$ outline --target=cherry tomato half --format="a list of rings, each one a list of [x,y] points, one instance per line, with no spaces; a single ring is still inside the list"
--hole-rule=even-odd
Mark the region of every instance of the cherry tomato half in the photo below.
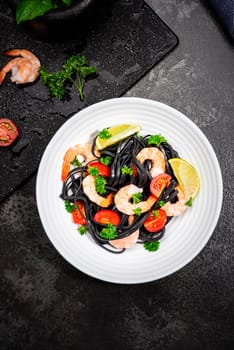
[[[72,216],[74,223],[82,225],[84,225],[86,224],[85,215],[84,204],[80,201],[78,201],[74,204],[80,208],[78,208],[73,210],[72,212]]]
[[[120,224],[121,219],[118,213],[112,210],[106,209],[105,209],[98,211],[94,216],[94,220],[98,223],[104,224],[108,224],[108,223],[112,224],[116,226]]]
[[[99,175],[104,176],[110,176],[111,172],[110,166],[109,168],[108,166],[97,161],[95,161],[89,164],[90,167],[94,167],[98,169],[99,173]]]
[[[170,175],[166,173],[163,173],[158,175],[151,180],[150,187],[150,191],[154,196],[158,198],[166,186],[167,187],[170,183],[171,177]]]
[[[13,143],[14,139],[15,140],[19,133],[18,134],[18,130],[14,122],[13,122],[9,119],[5,118],[1,118],[0,121],[0,146],[6,147]]]
[[[147,231],[152,232],[156,232],[161,230],[165,225],[167,220],[167,216],[165,211],[162,209],[157,209],[159,210],[151,211],[144,223],[144,227],[145,227]]]

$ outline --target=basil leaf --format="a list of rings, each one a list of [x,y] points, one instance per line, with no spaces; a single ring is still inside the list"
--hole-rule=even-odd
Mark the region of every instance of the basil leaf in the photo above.
[[[21,23],[22,22],[34,19],[36,17],[44,15],[47,12],[53,9],[53,5],[51,0],[21,0],[16,9],[16,20],[17,24]]]
[[[70,6],[72,2],[72,0],[63,0],[63,3],[67,5],[68,6]]]

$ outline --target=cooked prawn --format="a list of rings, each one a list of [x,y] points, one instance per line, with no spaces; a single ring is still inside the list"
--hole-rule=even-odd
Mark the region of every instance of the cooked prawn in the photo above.
[[[136,244],[137,240],[139,236],[139,229],[136,230],[136,231],[132,233],[128,236],[120,239],[111,240],[110,243],[113,246],[118,249],[122,249],[129,248]],[[128,223],[131,224],[134,220],[134,215],[130,215],[128,219]]]
[[[84,193],[85,193],[90,200],[91,201],[102,207],[106,208],[107,207],[112,203],[113,198],[113,194],[111,193],[106,196],[108,197],[103,197],[96,192],[95,181],[95,177],[91,175],[87,175],[84,179],[82,183]]]
[[[161,208],[166,211],[167,216],[177,216],[181,215],[185,211],[187,207],[186,205],[187,199],[184,192],[180,186],[179,185],[175,188],[178,192],[177,197],[178,197],[178,201],[175,203],[168,202],[163,206]]]
[[[130,202],[131,199],[133,194],[144,191],[140,188],[133,184],[129,184],[121,188],[116,194],[114,198],[114,201],[116,206],[119,211],[125,214],[131,215],[135,214],[135,210],[139,208],[141,209],[141,213],[147,212],[152,206],[155,202],[157,197],[150,195],[146,201],[142,201],[136,204]]]
[[[4,80],[7,73],[11,71],[12,75],[11,76],[11,81],[17,84],[31,83],[36,80],[39,75],[39,69],[41,65],[39,60],[31,51],[24,49],[11,49],[13,50],[8,50],[3,53],[3,55],[8,56],[22,56],[11,59],[1,70],[0,73],[0,86]]]
[[[65,154],[63,159],[62,172],[62,176],[61,174],[62,181],[65,181],[71,168],[71,163],[77,156],[81,156],[85,158],[83,163],[84,165],[88,163],[88,162],[96,159],[94,155],[92,153],[92,145],[88,143],[86,144],[78,144],[68,149]],[[99,154],[97,151],[97,155]]]
[[[163,153],[156,147],[147,147],[145,148],[144,148],[137,154],[136,159],[142,164],[147,160],[151,160],[152,162],[152,167],[150,171],[151,176],[154,177],[160,174],[165,172],[165,161]]]

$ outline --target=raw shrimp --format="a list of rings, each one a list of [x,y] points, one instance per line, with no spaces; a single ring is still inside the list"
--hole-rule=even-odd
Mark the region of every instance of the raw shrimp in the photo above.
[[[122,249],[129,248],[136,244],[137,240],[139,236],[139,229],[136,230],[136,231],[132,233],[128,236],[120,239],[111,240],[110,243],[113,246],[118,249]],[[128,223],[131,225],[134,220],[134,215],[130,215],[128,219]]]
[[[68,149],[64,156],[63,160],[62,171],[62,176],[61,174],[62,181],[65,181],[71,168],[71,162],[79,155],[84,157],[84,165],[91,161],[96,159],[96,158],[92,153],[92,145],[88,143],[86,144],[78,144]],[[96,151],[97,156],[99,155],[98,151],[97,153]]]
[[[11,71],[12,75],[11,76],[11,81],[17,84],[31,83],[36,80],[39,75],[39,69],[41,65],[39,59],[31,52],[27,50],[23,49],[11,49],[13,50],[8,50],[3,53],[3,55],[8,56],[22,56],[20,57],[16,57],[11,60],[4,66],[0,72],[0,86],[4,80],[7,73]]]
[[[108,194],[108,196],[107,197],[103,197],[96,192],[95,181],[95,177],[91,175],[87,175],[84,179],[82,183],[84,193],[85,193],[90,200],[91,201],[102,207],[106,208],[107,207],[112,203],[113,197],[113,193]]]
[[[178,186],[175,188],[178,192],[177,197],[178,197],[178,201],[175,203],[168,202],[163,206],[161,208],[166,211],[167,216],[177,216],[181,215],[185,211],[187,207],[186,205],[187,199],[184,192],[180,186]]]
[[[147,160],[151,160],[152,162],[152,167],[150,171],[151,176],[154,177],[160,174],[165,172],[165,161],[163,153],[156,147],[147,147],[145,148],[144,148],[137,154],[136,159],[142,164]]]
[[[114,201],[116,206],[119,211],[125,214],[131,215],[135,214],[135,210],[139,208],[141,209],[141,213],[147,212],[152,206],[155,202],[157,197],[150,195],[146,201],[142,201],[136,204],[131,203],[130,201],[132,197],[133,194],[144,191],[140,188],[133,184],[129,184],[121,188],[116,194],[114,198]]]

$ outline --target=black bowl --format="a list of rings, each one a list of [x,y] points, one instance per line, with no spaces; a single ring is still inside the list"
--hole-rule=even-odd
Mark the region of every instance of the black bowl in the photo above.
[[[40,39],[52,40],[76,37],[84,37],[88,31],[103,22],[111,13],[111,5],[113,0],[75,0],[71,6],[60,9],[53,10],[40,17],[34,19],[21,24],[19,25],[25,27],[32,36],[35,36]],[[14,14],[19,0],[7,0]]]

